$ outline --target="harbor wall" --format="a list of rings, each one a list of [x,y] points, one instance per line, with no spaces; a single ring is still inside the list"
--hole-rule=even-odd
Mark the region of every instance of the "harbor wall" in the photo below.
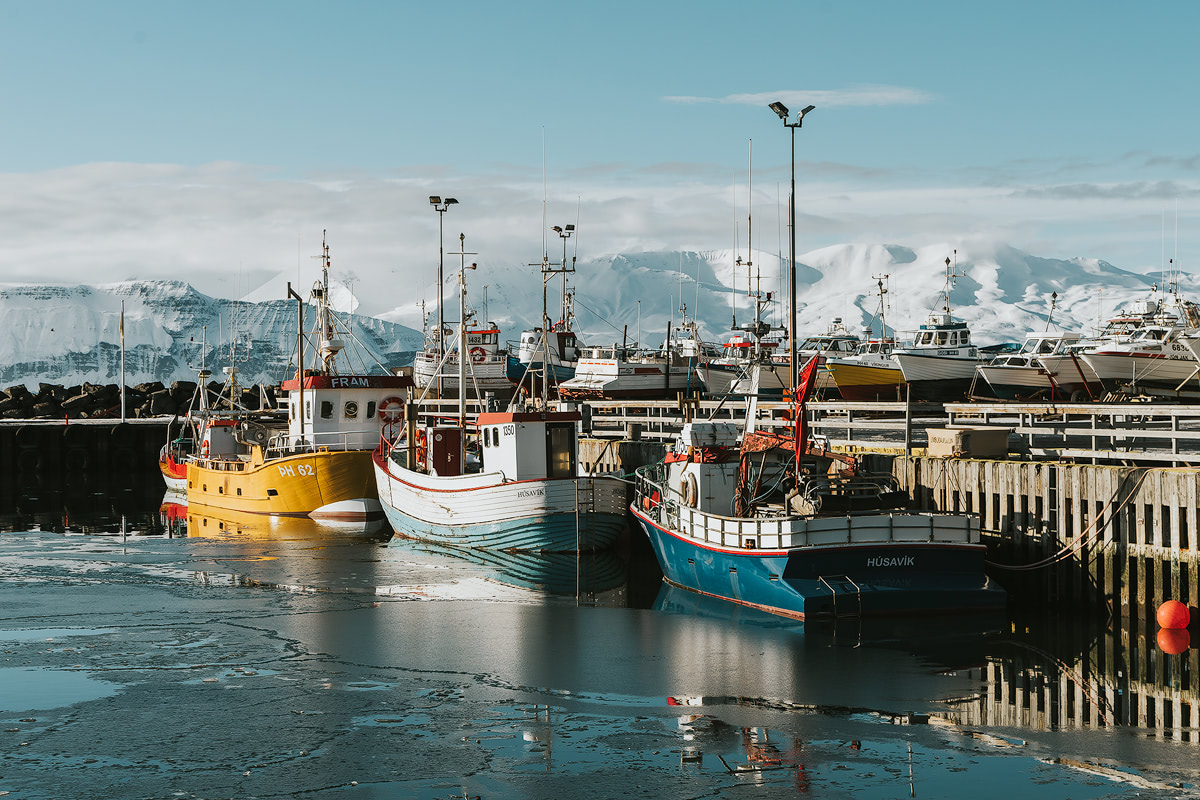
[[[105,502],[131,494],[141,494],[145,486],[155,488],[161,496],[162,482],[158,477],[157,455],[166,440],[169,418],[155,420],[55,421],[26,421],[0,424],[0,512],[24,508],[41,510],[41,506],[51,507],[65,498],[75,501],[86,499]]]
[[[1193,468],[1153,468],[1044,462],[922,457],[894,458],[891,470],[913,498],[916,507],[927,510],[964,511],[978,514],[989,551],[989,571],[1020,601],[1048,606],[1078,606],[1125,618],[1151,616],[1163,600],[1176,599],[1196,609],[1200,604],[1197,576],[1197,523],[1200,470]]]

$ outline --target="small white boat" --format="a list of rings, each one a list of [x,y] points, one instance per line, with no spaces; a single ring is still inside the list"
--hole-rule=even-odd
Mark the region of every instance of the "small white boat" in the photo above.
[[[602,549],[612,545],[625,527],[626,484],[614,476],[580,476],[577,454],[579,411],[537,412],[494,412],[480,414],[473,432],[457,426],[429,426],[418,430],[409,446],[375,451],[374,460],[377,487],[386,517],[399,535],[436,544],[504,550],[567,552]]]

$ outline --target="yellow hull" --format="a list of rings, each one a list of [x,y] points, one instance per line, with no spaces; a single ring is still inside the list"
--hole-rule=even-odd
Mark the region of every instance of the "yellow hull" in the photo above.
[[[187,466],[187,503],[249,514],[301,517],[313,514],[338,516],[344,512],[329,506],[350,501],[367,501],[366,505],[381,515],[370,450],[322,451],[273,458],[264,462],[259,447],[255,449],[250,461],[223,459],[194,459]]]
[[[904,399],[899,389],[904,383],[902,373],[898,366],[894,369],[880,366],[865,366],[840,363],[826,364],[844,400],[850,401],[896,401]]]
[[[188,537],[288,540],[321,540],[351,536],[365,537],[391,533],[384,520],[352,522],[329,522],[310,519],[260,515],[223,509],[217,509],[197,504],[189,504],[186,508],[186,531]]]

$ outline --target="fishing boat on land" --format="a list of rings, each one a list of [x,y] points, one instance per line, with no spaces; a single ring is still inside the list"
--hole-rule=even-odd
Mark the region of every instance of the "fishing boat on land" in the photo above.
[[[305,370],[304,334],[298,337],[300,371],[280,386],[287,393],[287,428],[281,430],[244,417],[215,418],[207,421],[197,452],[187,463],[187,494],[189,504],[252,514],[335,520],[365,520],[381,518],[370,454],[383,437],[397,436],[410,378],[387,374],[343,373],[339,361],[352,330],[334,313],[329,301],[329,247],[323,243],[321,280],[316,282],[310,295],[317,306],[316,324],[310,335],[316,348],[317,366]],[[289,295],[297,299],[300,319],[299,328],[302,332],[304,299],[288,286]]]
[[[1081,350],[1077,355],[1093,372],[1104,389],[1172,395],[1185,393],[1193,397],[1200,385],[1200,307],[1172,292],[1170,304],[1157,300],[1148,301],[1134,310],[1148,310],[1138,326],[1125,337],[1108,339]]]
[[[992,610],[1004,607],[1007,595],[984,574],[985,546],[981,543],[978,518],[970,514],[910,510],[908,494],[900,490],[891,476],[861,473],[854,461],[811,444],[805,434],[803,402],[810,391],[817,362],[809,360],[802,377],[794,433],[788,437],[754,430],[751,414],[745,430],[727,421],[693,421],[685,426],[673,451],[663,462],[637,470],[631,512],[649,538],[667,581],[693,591],[792,618]]]
[[[908,396],[914,400],[940,402],[964,399],[970,389],[980,358],[978,349],[971,340],[971,334],[965,322],[954,320],[951,311],[950,293],[956,279],[963,276],[955,272],[951,259],[946,258],[946,281],[941,297],[941,307],[930,312],[926,323],[920,326],[910,346],[893,348],[891,356],[900,369]]]
[[[1069,359],[1057,358],[1068,353],[1070,346],[1080,341],[1080,334],[1056,332],[1028,333],[1018,352],[997,355],[990,362],[977,366],[978,374],[998,399],[1011,401],[1040,399],[1053,400],[1067,400],[1083,391],[1080,373],[1073,375]],[[1055,358],[1055,363],[1064,365],[1065,371],[1047,369],[1042,357]]]
[[[674,399],[680,392],[693,397],[707,391],[702,376],[700,353],[688,351],[672,342],[668,333],[667,345],[657,351],[642,351],[618,345],[585,347],[578,362],[575,376],[559,385],[559,397],[571,400],[634,399]]]
[[[434,390],[440,384],[441,397],[458,397],[460,386],[466,385],[466,396],[480,398],[490,395],[505,401],[512,395],[514,387],[508,376],[509,353],[501,344],[501,333],[495,322],[479,323],[472,314],[462,337],[451,339],[453,329],[445,327],[440,337],[435,329],[427,338],[425,348],[414,356],[413,377],[416,387],[423,392]],[[465,339],[466,360],[462,362],[466,369],[460,370],[460,353],[458,345],[460,338]]]
[[[613,544],[625,526],[626,486],[615,477],[580,474],[577,447],[582,415],[577,411],[550,411],[544,397],[535,409],[480,413],[469,429],[464,398],[459,397],[458,424],[418,424],[419,406],[411,403],[406,412],[407,435],[403,446],[393,441],[373,453],[375,479],[382,508],[395,531],[400,535],[437,544],[505,550],[568,552],[602,549]],[[465,302],[465,276],[460,272],[460,312]],[[459,363],[459,379],[463,378],[464,366]]]
[[[826,358],[825,367],[843,400],[851,402],[895,402],[904,400],[903,376],[898,365],[891,355],[897,343],[888,332],[886,323],[887,297],[890,291],[886,283],[888,275],[873,276],[878,288],[875,294],[879,299],[877,311],[868,325],[864,327],[862,339],[854,352],[850,355]],[[876,320],[879,326],[878,336],[873,332]]]

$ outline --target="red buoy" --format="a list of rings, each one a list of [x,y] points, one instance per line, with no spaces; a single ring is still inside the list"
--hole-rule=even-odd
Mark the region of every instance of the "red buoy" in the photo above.
[[[1185,628],[1161,628],[1158,632],[1156,639],[1157,644],[1160,650],[1167,654],[1178,654],[1187,650],[1190,645],[1190,632]]]
[[[1156,615],[1158,624],[1165,629],[1183,629],[1188,626],[1190,619],[1190,613],[1187,605],[1175,600],[1168,600],[1160,605]]]

